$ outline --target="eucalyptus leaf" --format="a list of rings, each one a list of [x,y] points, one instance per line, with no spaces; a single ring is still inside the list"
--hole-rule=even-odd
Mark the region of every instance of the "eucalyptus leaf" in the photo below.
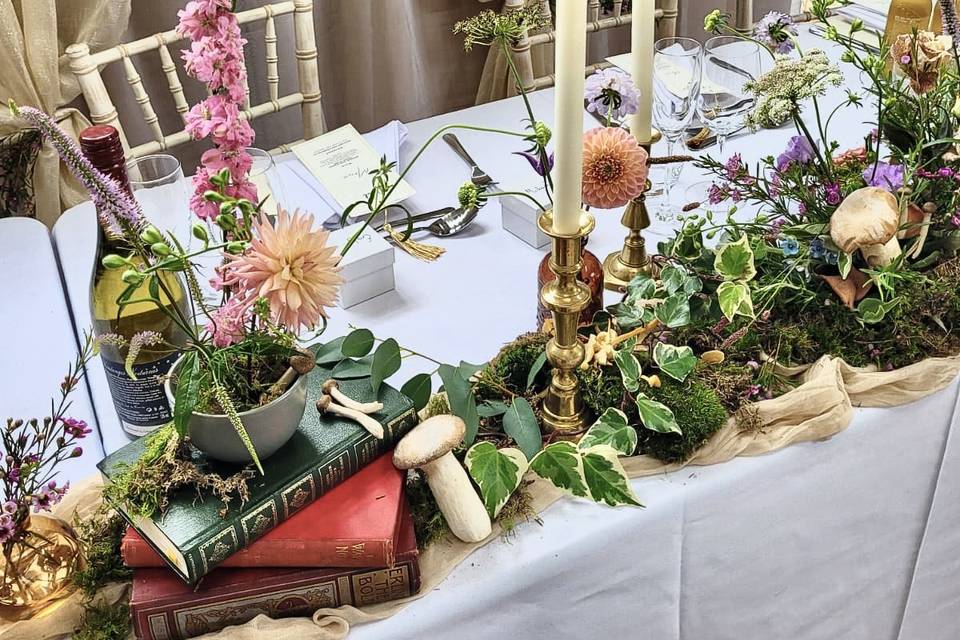
[[[717,289],[717,298],[722,312],[728,320],[733,320],[736,315],[753,316],[753,306],[749,287],[746,283],[740,282],[732,282],[728,281],[720,284]]]
[[[584,479],[592,499],[612,506],[628,505],[643,506],[634,492],[627,475],[617,456],[617,451],[612,447],[605,445],[598,445],[581,452]]]
[[[472,445],[476,437],[479,426],[479,418],[475,396],[470,383],[461,376],[458,368],[445,364],[440,366],[438,372],[444,386],[452,413],[464,420],[466,427],[464,442],[467,446]]]
[[[542,370],[546,362],[547,356],[545,349],[533,363],[527,377],[526,388],[528,391],[532,387],[538,375]]]
[[[550,444],[541,450],[530,462],[530,469],[539,476],[560,489],[574,496],[587,497],[588,491],[583,474],[582,459],[579,451],[573,443],[566,441],[558,441]]]
[[[333,369],[331,373],[331,377],[337,379],[351,379],[367,377],[371,375],[373,356],[367,356],[358,360],[350,358],[341,360]]]
[[[374,353],[371,365],[371,374],[370,383],[374,394],[377,394],[382,383],[400,369],[401,363],[401,355],[398,343],[393,338],[389,338],[379,345]]]
[[[609,407],[604,412],[586,432],[578,444],[578,448],[582,451],[597,445],[607,445],[613,447],[621,456],[632,456],[636,450],[638,442],[638,435],[636,429],[628,423],[628,419],[625,413],[616,407]]]
[[[532,459],[542,448],[542,436],[536,416],[532,408],[526,399],[518,396],[513,399],[508,411],[504,414],[503,423],[504,432],[516,442],[528,459]]]
[[[653,355],[654,361],[662,372],[681,382],[685,380],[695,367],[698,360],[689,346],[679,347],[665,343],[657,342],[654,346]]]
[[[641,393],[637,393],[635,401],[641,421],[644,427],[652,431],[663,433],[672,433],[683,434],[671,409],[665,405],[648,397]]]
[[[670,296],[655,308],[654,315],[662,324],[670,328],[675,328],[687,325],[690,321],[690,316],[689,295],[682,292]]]
[[[749,281],[757,274],[754,262],[754,254],[750,246],[747,235],[742,235],[738,240],[725,244],[717,249],[715,256],[714,267],[717,273],[727,280]]]
[[[374,337],[371,331],[364,329],[358,329],[353,331],[344,338],[341,348],[341,351],[344,356],[352,358],[357,358],[365,356],[372,350],[374,343]]]
[[[503,415],[509,410],[509,406],[505,402],[493,400],[489,400],[477,406],[478,415],[483,418],[486,418]]]
[[[345,357],[342,352],[342,346],[346,336],[341,336],[321,346],[316,352],[316,364],[321,365],[332,364],[340,362]]]
[[[464,462],[468,472],[479,488],[482,500],[490,517],[495,518],[503,506],[519,485],[528,467],[528,463],[522,452],[514,448],[497,449],[491,442],[478,442],[467,451]]]
[[[641,366],[635,355],[631,352],[626,350],[617,350],[614,355],[615,362],[620,372],[624,386],[628,391],[635,392],[639,389],[641,371]]]
[[[432,387],[432,379],[431,374],[421,373],[414,376],[401,387],[401,393],[411,399],[414,405],[415,410],[419,411],[425,407],[428,403],[430,398]]]
[[[173,410],[174,426],[178,434],[182,437],[187,435],[188,431],[189,421],[197,402],[200,383],[200,362],[195,351],[187,351],[176,370],[177,376],[177,384],[174,396],[174,405]]]
[[[471,380],[469,379],[488,365],[485,364],[474,364],[464,361],[460,361],[458,369],[462,377],[466,380]]]

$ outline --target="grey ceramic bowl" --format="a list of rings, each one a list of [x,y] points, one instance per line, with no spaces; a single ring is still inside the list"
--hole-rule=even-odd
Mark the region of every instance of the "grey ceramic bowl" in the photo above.
[[[298,428],[306,406],[307,386],[307,376],[300,376],[283,395],[267,405],[238,414],[261,461],[273,454],[291,438]],[[193,412],[189,422],[189,434],[192,444],[209,457],[226,462],[243,464],[252,462],[251,456],[226,416]],[[174,393],[169,377],[165,383],[165,391],[172,408],[175,402]],[[178,360],[170,370],[175,370],[180,361]]]

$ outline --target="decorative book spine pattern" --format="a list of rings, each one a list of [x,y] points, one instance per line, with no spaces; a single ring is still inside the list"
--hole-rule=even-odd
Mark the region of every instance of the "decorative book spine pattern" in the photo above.
[[[391,448],[399,438],[415,425],[417,418],[415,410],[411,408],[385,425],[383,441],[368,434],[364,435],[349,448],[288,485],[210,537],[183,550],[188,572],[185,580],[193,584],[234,553],[250,544],[310,503],[351,476]]]
[[[311,615],[317,609],[338,607],[343,605],[364,606],[410,597],[420,590],[420,577],[418,561],[415,557],[400,562],[397,566],[387,569],[345,571],[339,575],[326,572],[320,576],[298,579],[294,583],[267,590],[251,588],[249,593],[242,591],[223,599],[210,598],[200,602],[174,602],[158,607],[142,607],[135,605],[132,612],[136,636],[142,640],[181,640],[220,630],[228,626],[242,624],[261,613],[274,618]]]

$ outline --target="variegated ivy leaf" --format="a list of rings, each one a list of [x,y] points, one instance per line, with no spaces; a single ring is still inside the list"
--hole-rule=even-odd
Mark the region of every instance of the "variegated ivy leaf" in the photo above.
[[[497,449],[491,442],[478,442],[467,451],[464,462],[469,473],[480,489],[482,500],[490,517],[495,518],[503,506],[519,485],[522,478],[528,467],[527,459],[520,450],[513,448]]]
[[[668,295],[672,295],[680,292],[690,295],[699,292],[702,288],[702,282],[697,276],[691,276],[683,266],[671,264],[662,269],[660,275],[660,280]]]
[[[656,282],[650,276],[643,274],[639,274],[632,279],[627,285],[626,289],[627,293],[626,301],[629,304],[637,300],[642,300],[654,298],[656,291]]]
[[[733,320],[736,315],[743,315],[748,317],[752,317],[754,313],[749,286],[745,283],[741,282],[732,282],[728,281],[720,284],[717,289],[717,298],[722,312],[728,320]]]
[[[853,264],[853,259],[852,254],[840,251],[838,255],[838,267],[841,278],[846,279],[851,271]]]
[[[615,449],[607,445],[597,445],[581,452],[584,478],[591,497],[594,501],[604,503],[611,506],[628,505],[643,506],[634,492],[624,469],[619,460]]]
[[[748,237],[745,233],[737,241],[728,243],[718,248],[715,255],[714,267],[717,273],[729,281],[748,281],[755,277],[756,273],[753,250],[750,246]]]
[[[661,371],[680,382],[684,381],[696,365],[697,359],[692,349],[688,346],[679,347],[665,343],[657,342],[654,347],[653,356],[655,362]]]
[[[640,377],[642,370],[639,362],[632,352],[622,349],[615,352],[615,361],[620,372],[623,380],[624,387],[631,392],[635,392],[639,389]]]
[[[676,328],[684,326],[688,324],[690,320],[689,294],[682,292],[671,295],[655,308],[655,317],[664,325],[670,328]]]
[[[662,433],[672,433],[683,434],[671,409],[665,405],[648,397],[639,392],[636,396],[636,404],[640,417],[641,422],[646,429]]]
[[[620,455],[631,456],[635,452],[638,442],[638,435],[635,428],[628,424],[628,418],[624,412],[614,407],[609,407],[586,432],[578,444],[578,448],[582,451],[597,445],[607,445],[613,447]]]
[[[579,451],[573,443],[565,441],[558,441],[550,444],[542,449],[530,462],[530,470],[560,489],[574,496],[587,497],[588,492],[583,473],[582,459]]]

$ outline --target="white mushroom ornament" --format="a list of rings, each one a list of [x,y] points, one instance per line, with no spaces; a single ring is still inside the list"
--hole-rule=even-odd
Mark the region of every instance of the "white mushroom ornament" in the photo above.
[[[885,189],[874,187],[864,187],[849,194],[830,217],[830,235],[835,244],[843,251],[849,254],[859,250],[870,267],[880,267],[888,265],[902,253],[897,237],[897,233],[901,218],[897,198]]]
[[[427,419],[411,430],[398,444],[393,455],[393,463],[399,469],[419,468],[424,472],[428,484],[441,512],[454,535],[465,542],[478,542],[489,536],[492,530],[491,522],[481,499],[475,490],[467,472],[451,451],[463,440],[466,427],[464,421],[454,415],[438,415]]]

